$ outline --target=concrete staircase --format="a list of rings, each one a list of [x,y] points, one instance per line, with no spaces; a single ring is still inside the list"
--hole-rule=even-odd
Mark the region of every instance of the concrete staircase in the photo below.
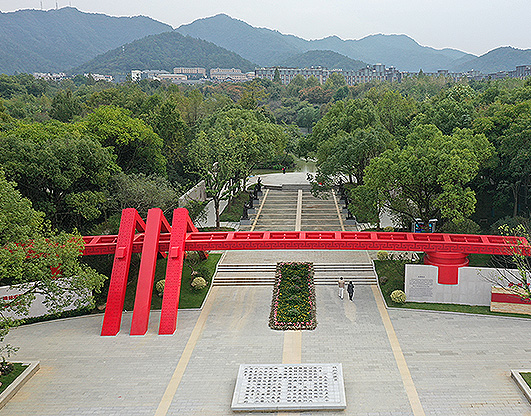
[[[297,210],[297,190],[279,191],[271,190],[263,206],[255,231],[292,231],[295,226]],[[254,220],[254,214],[251,219]]]
[[[303,191],[302,200],[301,227],[301,231],[341,231],[341,226],[338,215],[336,206],[333,199],[322,199],[316,198],[308,191]]]
[[[252,264],[240,265],[220,264],[213,282],[213,286],[254,286],[258,285],[267,286],[271,286],[274,284],[276,264]],[[377,278],[372,263],[342,264],[316,264],[314,266],[314,281],[316,285],[329,285],[336,286],[340,276],[346,281],[352,281],[355,285],[372,284],[377,284]]]

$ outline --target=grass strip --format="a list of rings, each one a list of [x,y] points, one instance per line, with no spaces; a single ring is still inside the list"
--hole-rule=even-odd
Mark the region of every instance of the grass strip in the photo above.
[[[204,276],[208,286],[200,290],[193,289],[191,285],[192,279],[192,269],[185,263],[183,269],[179,302],[179,309],[200,308],[212,282],[212,280],[217,264],[221,257],[221,253],[210,253],[207,260],[201,262],[201,266],[208,270],[208,276]],[[151,308],[153,310],[161,309],[162,305],[162,297],[158,295],[155,286],[157,281],[165,279],[167,259],[159,259],[157,262],[155,275]],[[124,305],[124,310],[131,311],[133,310],[136,292],[136,288],[138,276],[138,265],[134,269],[132,263]]]
[[[4,375],[0,376],[0,382],[1,384],[0,389],[0,393],[2,393],[19,375],[23,373],[23,372],[28,366],[27,364],[25,365],[21,363],[13,363],[14,367],[13,371],[6,375]]]
[[[527,383],[530,388],[531,388],[531,373],[520,373],[525,382]]]
[[[279,330],[313,330],[317,327],[316,314],[314,276],[313,263],[294,263],[279,263],[277,264],[269,324],[272,329]]]
[[[247,191],[243,191],[239,193],[239,194],[232,198],[223,211],[220,215],[220,221],[225,222],[239,222],[243,214],[243,208],[245,203],[249,201],[249,195]]]

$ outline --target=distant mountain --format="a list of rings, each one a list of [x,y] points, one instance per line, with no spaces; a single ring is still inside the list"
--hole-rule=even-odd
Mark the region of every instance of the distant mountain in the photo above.
[[[476,70],[485,74],[498,72],[499,71],[505,71],[514,70],[516,66],[523,65],[531,65],[531,49],[526,49],[524,50],[511,47],[501,47],[490,51],[485,54],[475,58],[466,60],[461,59],[456,61],[452,69],[457,72],[465,72],[471,70]]]
[[[215,67],[230,68],[238,68],[244,71],[254,71],[255,65],[237,54],[206,41],[182,35],[176,32],[166,32],[158,35],[152,35],[122,46],[98,56],[85,64],[75,68],[73,72],[82,73],[86,72],[110,74],[125,74],[135,69],[142,70],[154,69],[172,72],[174,67],[204,67],[208,70]]]
[[[6,13],[0,12],[0,73],[12,74],[16,72],[53,72],[64,71],[79,65],[104,52],[145,36],[174,30],[171,26],[143,16],[131,17],[113,17],[101,14],[84,13],[70,6],[56,10],[23,10]]]
[[[354,60],[338,53],[328,50],[313,50],[304,53],[292,56],[276,64],[279,66],[297,68],[308,68],[312,66],[321,66],[330,69],[357,70],[368,65],[362,61]]]
[[[181,26],[175,30],[182,34],[209,41],[217,45],[237,53],[243,57],[262,66],[269,66],[289,57],[306,51],[305,45],[307,41],[291,35],[284,35],[279,32],[268,29],[254,27],[240,20],[232,18],[225,14],[219,14],[215,16],[196,20],[190,24]]]
[[[466,57],[467,61],[475,56],[453,49],[444,49],[440,50],[429,47],[419,45],[416,41],[405,35],[373,35],[357,40],[344,40],[336,36],[332,36],[317,40],[310,41],[291,35],[285,35],[277,31],[264,28],[256,28],[244,22],[230,17],[224,14],[214,16],[197,20],[189,24],[181,26],[175,31],[194,37],[207,40],[239,54],[243,57],[264,66],[273,66],[293,56],[312,50],[330,50],[341,54],[353,59],[371,63],[382,63],[388,66],[394,66],[403,71],[435,71],[439,69],[449,69],[455,60]]]

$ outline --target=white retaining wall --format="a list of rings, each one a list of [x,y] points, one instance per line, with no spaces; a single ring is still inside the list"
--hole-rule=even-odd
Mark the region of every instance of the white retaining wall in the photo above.
[[[16,313],[10,310],[4,312],[4,316],[13,318],[17,319],[21,319],[29,317],[36,317],[46,315],[50,313],[44,303],[44,296],[38,293],[35,295],[35,299],[30,308],[28,314],[22,315]],[[0,298],[2,298],[6,301],[8,301],[16,299],[17,295],[23,293],[19,285],[15,285],[13,286],[4,286],[0,287]],[[76,308],[74,304],[71,305],[62,309],[63,311],[75,309]]]
[[[510,277],[510,272],[504,269],[465,267],[459,268],[458,281],[457,285],[438,284],[438,267],[429,265],[407,264],[405,271],[405,291],[407,301],[417,302],[438,303],[449,303],[473,305],[490,306],[491,298],[491,288],[494,284],[498,286],[502,285],[498,278],[502,274]]]
[[[206,201],[207,198],[205,181],[202,180],[192,188],[179,198],[179,207],[185,207],[186,203],[191,200],[198,201]]]

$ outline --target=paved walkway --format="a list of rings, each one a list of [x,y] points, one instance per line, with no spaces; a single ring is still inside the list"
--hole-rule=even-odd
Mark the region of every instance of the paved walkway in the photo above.
[[[20,346],[18,360],[41,360],[41,369],[1,412],[7,415],[155,415],[199,316],[200,311],[179,311],[178,330],[173,336],[156,336],[159,313],[153,312],[148,334],[143,337],[129,337],[131,313],[125,314],[122,331],[117,337],[99,337],[102,316],[90,316],[24,326],[14,330],[7,339],[11,344]],[[526,320],[395,310],[390,310],[390,316],[426,415],[531,415],[531,407],[509,377],[509,368],[531,367],[531,324]],[[269,329],[268,323],[271,289],[266,287],[219,288],[210,294],[212,305],[166,415],[231,415],[230,405],[239,363],[281,363],[283,358],[284,333]],[[326,415],[413,415],[411,408],[371,287],[363,286],[356,289],[355,302],[341,301],[333,287],[317,287],[318,329],[302,333],[302,363],[343,362],[348,407],[345,412],[330,412]],[[309,412],[303,415],[320,414]]]

